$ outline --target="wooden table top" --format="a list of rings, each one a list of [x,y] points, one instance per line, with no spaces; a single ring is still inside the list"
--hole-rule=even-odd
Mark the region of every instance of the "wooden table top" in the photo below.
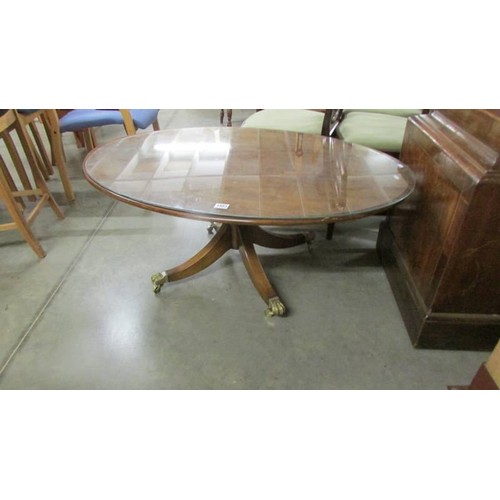
[[[119,200],[148,210],[182,217],[226,223],[270,225],[291,225],[330,222],[352,219],[382,211],[406,198],[414,188],[414,178],[409,168],[391,156],[360,146],[317,135],[257,129],[216,127],[200,128],[170,129],[127,137],[102,145],[91,152],[84,161],[84,173],[88,181],[98,189]]]

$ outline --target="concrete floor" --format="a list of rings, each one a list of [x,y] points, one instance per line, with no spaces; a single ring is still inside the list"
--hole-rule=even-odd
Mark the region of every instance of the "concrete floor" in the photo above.
[[[16,231],[0,233],[0,389],[446,389],[447,384],[468,384],[489,353],[413,349],[375,249],[380,217],[338,225],[333,242],[324,240],[324,226],[318,227],[312,252],[302,247],[285,250],[258,249],[264,266],[290,311],[286,318],[265,318],[265,305],[254,289],[237,253],[228,254],[200,275],[165,287],[157,297],[153,294],[149,275],[173,266],[190,257],[208,241],[206,223],[155,214],[116,202],[92,188],[83,178],[81,164],[85,154],[68,134],[64,139],[68,165],[77,198],[71,206],[66,203],[57,176],[48,183],[67,217],[59,222],[47,207],[32,226],[48,255],[40,261]],[[161,128],[219,125],[219,110],[161,110],[159,118]],[[121,127],[112,126],[98,131],[100,143],[123,134]],[[234,127],[255,110],[234,110]],[[0,210],[0,220],[6,220],[4,211]]]

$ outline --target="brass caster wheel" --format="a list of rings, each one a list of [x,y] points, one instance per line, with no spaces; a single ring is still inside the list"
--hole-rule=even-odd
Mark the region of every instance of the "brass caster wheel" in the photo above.
[[[162,273],[157,273],[152,276],[151,280],[153,284],[153,290],[155,294],[158,294],[163,286],[168,280],[168,276],[166,272],[160,272]]]
[[[278,297],[275,297],[270,299],[268,305],[269,305],[268,309],[266,309],[265,313],[266,317],[283,316],[284,316],[286,312],[286,308],[285,306]]]
[[[218,228],[217,224],[214,222],[212,222],[207,228],[208,233],[212,235],[213,234],[216,232],[217,232]]]

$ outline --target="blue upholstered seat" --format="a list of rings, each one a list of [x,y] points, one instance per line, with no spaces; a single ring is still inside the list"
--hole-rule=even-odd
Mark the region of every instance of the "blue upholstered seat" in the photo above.
[[[89,128],[115,124],[119,125],[123,125],[124,121],[122,113],[118,110],[90,109],[74,109],[59,119],[59,123],[61,132],[73,132]],[[150,126],[157,118],[159,109],[131,109],[130,113],[136,129],[144,129]]]
[[[93,129],[108,125],[123,125],[127,135],[134,135],[138,129],[145,129],[152,125],[154,130],[159,130],[158,117],[159,109],[74,109],[69,111],[58,119],[59,129],[60,133],[68,132],[81,133],[88,152],[97,146]]]

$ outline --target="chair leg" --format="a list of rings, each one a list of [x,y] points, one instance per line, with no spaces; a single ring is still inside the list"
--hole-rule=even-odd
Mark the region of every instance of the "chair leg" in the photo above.
[[[158,131],[160,130],[158,119],[155,119],[154,123],[153,121],[153,130]]]
[[[0,155],[0,168],[1,172],[0,172],[3,176],[7,187],[11,192],[17,191],[17,187],[15,183],[9,170]],[[24,200],[20,199],[16,200],[20,207],[24,209],[26,205]],[[33,201],[36,200],[35,196],[30,197]]]
[[[55,151],[54,159],[55,157],[55,164],[59,171],[61,181],[65,192],[66,198],[69,203],[75,201],[75,195],[70,181],[62,148],[60,148]]]
[[[45,257],[46,253],[34,235],[30,227],[28,222],[24,217],[20,208],[6,184],[2,169],[0,169],[0,198],[3,202],[13,221],[11,224],[4,224],[0,225],[0,231],[15,229],[17,229],[28,243],[39,258]]]
[[[46,134],[49,140],[51,153],[50,165],[52,166],[55,165],[55,158],[52,143],[52,132],[51,121],[48,117],[46,112],[51,110],[44,110],[44,111],[41,115],[42,124],[43,124]]]
[[[59,128],[59,120],[57,116],[57,112],[54,110],[44,110],[44,116],[50,132],[50,142],[52,158],[53,162],[59,171],[60,178],[64,189],[67,201],[70,202],[74,201],[75,197],[74,192],[69,177],[66,164],[61,134]]]
[[[122,116],[123,120],[123,125],[125,129],[127,135],[135,135],[136,131],[136,129],[130,110],[126,109],[121,109],[119,110]]]
[[[335,223],[330,223],[327,226],[326,240],[332,240],[333,236],[334,229],[335,227]]]
[[[92,151],[96,146],[96,143],[95,136],[92,129],[85,129],[83,133],[85,146],[88,153]]]
[[[49,160],[48,155],[36,125],[33,121],[28,125],[34,138],[37,149],[35,149],[35,153],[38,157],[42,171],[46,177],[53,174],[52,162]]]

